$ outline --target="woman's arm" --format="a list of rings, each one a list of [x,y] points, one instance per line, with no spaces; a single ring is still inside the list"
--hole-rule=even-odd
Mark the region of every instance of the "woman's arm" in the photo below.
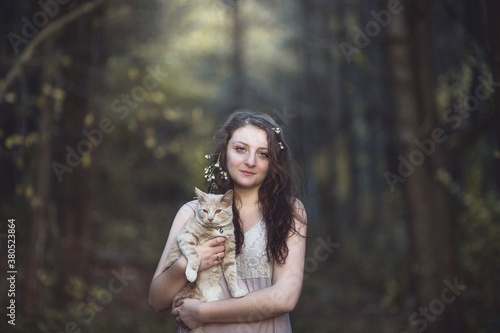
[[[195,202],[190,202],[181,207],[175,217],[162,255],[150,286],[149,297],[149,302],[153,309],[158,312],[168,309],[172,306],[172,302],[175,296],[188,282],[186,278],[185,273],[187,262],[186,258],[182,256],[173,264],[167,270],[163,271],[168,254],[178,235],[188,220],[194,216],[195,206]],[[215,265],[214,258],[216,258],[216,253],[219,253],[218,257],[222,258],[225,249],[223,243],[225,239],[223,237],[219,237],[208,241],[204,244],[198,246],[202,259],[199,270],[202,271]]]
[[[291,235],[287,242],[289,252],[286,261],[282,266],[274,264],[273,286],[255,291],[241,298],[232,298],[215,302],[205,303],[192,299],[180,300],[172,313],[176,317],[191,329],[198,327],[206,323],[221,322],[249,322],[265,320],[292,311],[296,305],[300,296],[303,279],[306,244],[306,214],[302,204],[298,200],[295,206],[299,219],[294,222],[299,234]]]

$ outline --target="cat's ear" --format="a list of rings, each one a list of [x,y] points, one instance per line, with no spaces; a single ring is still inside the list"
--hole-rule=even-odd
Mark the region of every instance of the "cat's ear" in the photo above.
[[[220,201],[220,202],[224,204],[228,207],[230,207],[232,205],[233,199],[233,190],[228,190],[223,196]]]
[[[207,201],[207,194],[196,187],[195,186],[195,191],[198,197],[198,199],[200,202],[204,202]]]

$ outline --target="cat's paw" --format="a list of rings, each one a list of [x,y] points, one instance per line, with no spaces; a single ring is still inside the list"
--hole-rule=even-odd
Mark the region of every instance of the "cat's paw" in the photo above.
[[[193,269],[191,269],[187,268],[185,273],[186,277],[189,282],[194,282],[197,278],[197,272]]]
[[[220,299],[217,297],[211,297],[209,298],[208,298],[206,302],[212,302],[217,301]]]
[[[232,296],[235,298],[239,298],[244,296],[248,294],[247,293],[245,290],[241,289],[238,289],[232,293]]]

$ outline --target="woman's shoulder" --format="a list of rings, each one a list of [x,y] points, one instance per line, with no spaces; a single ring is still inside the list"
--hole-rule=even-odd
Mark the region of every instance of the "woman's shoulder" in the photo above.
[[[197,204],[197,200],[193,200],[188,202],[187,202],[180,207],[177,212],[174,219],[172,224],[172,228],[175,229],[180,230],[185,225],[187,221],[194,217],[195,215]]]
[[[297,197],[293,197],[291,201],[291,206],[294,212],[297,213],[301,212],[301,211],[305,212],[305,206],[303,202],[298,198]]]
[[[198,200],[197,199],[186,202],[181,208],[182,209],[190,209],[191,211],[195,211],[198,204]]]
[[[295,209],[305,209],[305,207],[303,203],[300,199],[296,197],[292,197],[291,203],[292,201],[292,207]]]
[[[305,205],[303,203],[299,198],[294,197],[292,200],[292,209],[296,219],[304,224],[307,223],[307,217]]]
[[[184,203],[179,209],[177,213],[177,217],[178,216],[192,217],[195,214],[198,202],[197,200],[191,200],[191,201]]]

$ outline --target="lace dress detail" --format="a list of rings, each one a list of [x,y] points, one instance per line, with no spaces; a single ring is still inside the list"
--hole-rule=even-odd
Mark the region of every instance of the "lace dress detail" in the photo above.
[[[239,279],[258,278],[272,278],[272,266],[268,259],[266,251],[267,239],[266,225],[261,220],[251,229],[245,233],[244,244],[241,252],[237,259],[237,271]]]
[[[261,220],[251,229],[244,234],[245,238],[241,253],[236,257],[238,278],[238,285],[249,293],[272,286],[272,263],[268,260],[266,252],[267,238],[267,231],[266,224]],[[287,314],[261,321],[251,321],[260,319],[266,314],[261,312],[266,310],[264,306],[261,311],[249,315],[248,318],[243,317],[235,318],[233,323],[213,323],[204,325],[204,333],[292,333],[289,315]],[[222,291],[221,300],[231,298],[225,279],[221,278]],[[181,333],[188,332],[181,324],[176,332]]]

